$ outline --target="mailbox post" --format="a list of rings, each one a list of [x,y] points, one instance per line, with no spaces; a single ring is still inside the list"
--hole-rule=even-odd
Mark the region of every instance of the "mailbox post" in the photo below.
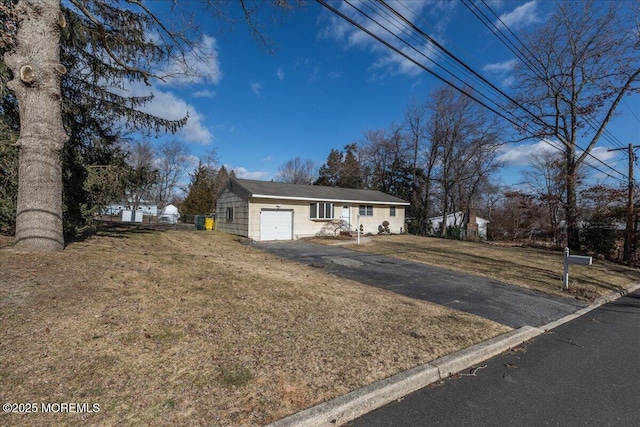
[[[570,255],[568,246],[564,251],[564,264],[563,287],[564,290],[568,290],[569,282],[569,264],[589,266],[592,265],[592,257],[588,256]]]

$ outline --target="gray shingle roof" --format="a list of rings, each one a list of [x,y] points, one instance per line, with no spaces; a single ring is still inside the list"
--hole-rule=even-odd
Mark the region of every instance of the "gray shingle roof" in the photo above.
[[[278,198],[283,199],[308,200],[348,202],[361,202],[385,204],[409,205],[409,203],[401,199],[379,191],[345,188],[323,186],[290,184],[286,183],[241,179],[235,178],[233,181],[250,193],[252,197]]]

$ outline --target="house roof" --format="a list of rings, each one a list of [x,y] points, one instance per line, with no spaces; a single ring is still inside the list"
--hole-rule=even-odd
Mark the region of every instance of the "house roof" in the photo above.
[[[410,205],[409,203],[401,199],[379,191],[345,188],[311,185],[304,185],[275,182],[241,179],[234,178],[229,183],[235,183],[248,192],[252,198],[299,200],[339,202],[354,202],[376,204]]]

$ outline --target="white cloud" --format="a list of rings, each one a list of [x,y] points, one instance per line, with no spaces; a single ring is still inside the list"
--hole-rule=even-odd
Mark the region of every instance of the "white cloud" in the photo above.
[[[308,80],[309,82],[313,82],[317,81],[319,72],[319,66],[314,66],[311,71],[310,76],[309,74]]]
[[[375,58],[369,70],[379,75],[400,74],[414,76],[420,73],[421,69],[412,62],[401,55],[391,51],[369,35],[337,16],[331,15],[327,20],[327,24],[317,36],[321,39],[332,40],[342,44],[345,49],[355,48],[368,51],[374,54]],[[361,15],[346,3],[340,3],[338,7],[340,11],[377,36],[395,46],[404,53],[415,59],[420,63],[425,63],[424,56],[432,57],[431,49],[425,47],[418,52],[399,42],[396,38],[374,22]],[[446,2],[438,2],[418,1],[404,2],[401,7],[395,0],[389,4],[395,9],[400,10],[409,20],[416,21],[428,4],[441,15],[447,13],[442,9],[450,9]],[[447,19],[444,15],[438,19]]]
[[[179,57],[174,57],[156,72],[161,76],[166,76],[164,84],[175,84],[196,83],[205,81],[214,84],[218,84],[222,78],[222,72],[218,58],[217,43],[215,37],[204,35],[194,48]]]
[[[124,94],[127,96],[145,96],[152,92],[154,96],[151,102],[140,108],[141,111],[159,117],[170,120],[178,120],[188,115],[187,124],[180,130],[175,135],[182,138],[187,142],[191,142],[203,144],[210,144],[213,140],[213,136],[204,124],[204,118],[194,107],[170,91],[163,91],[156,88],[149,88],[141,83],[137,83],[130,86]]]
[[[229,172],[233,170],[237,178],[251,179],[260,180],[264,179],[270,175],[270,173],[265,171],[250,171],[243,167],[235,167],[225,164],[225,167]]]
[[[285,74],[281,66],[276,72],[276,74],[277,78],[281,81],[283,81],[285,77]]]
[[[215,98],[216,94],[215,91],[207,90],[209,89],[206,89],[202,90],[196,91],[192,93],[192,96],[198,98]]]
[[[188,163],[189,165],[187,169],[187,175],[186,175],[188,178],[188,174],[197,168],[201,160],[200,157],[196,156],[197,155],[190,154],[188,157]]]
[[[253,82],[250,82],[250,86],[251,90],[254,94],[258,96],[260,95],[264,85],[262,82],[251,81]]]
[[[517,60],[512,59],[499,63],[487,64],[483,67],[483,71],[498,74],[504,74],[512,71],[517,64]]]
[[[178,97],[171,92],[165,92],[154,90],[154,98],[152,102],[143,107],[142,111],[167,119],[176,120],[181,118],[188,114],[187,124],[175,134],[182,137],[186,140],[184,141],[205,144],[212,142],[213,136],[203,123],[203,118],[195,108],[184,100]]]
[[[498,63],[487,64],[483,67],[483,71],[496,75],[503,81],[501,83],[503,87],[510,87],[515,83],[515,79],[511,73],[514,69],[518,60],[513,59]]]
[[[585,162],[594,166],[607,172],[612,172],[606,168],[602,163],[607,164],[617,158],[617,153],[609,151],[607,147],[596,147],[591,150],[591,155],[586,158]]]
[[[545,151],[548,152],[557,151],[557,147],[559,147],[559,143],[548,142],[547,140],[540,140],[539,142],[532,144],[510,145],[506,145],[502,147],[500,155],[498,156],[498,160],[508,166],[524,166],[529,165],[532,157]]]
[[[533,156],[546,152],[558,152],[563,147],[560,142],[545,140],[541,140],[536,143],[530,144],[510,145],[506,145],[502,147],[498,160],[504,163],[506,167],[513,166],[517,167],[530,165]],[[585,163],[596,167],[600,169],[607,169],[602,163],[608,164],[612,161],[616,159],[616,153],[608,151],[608,147],[595,147],[585,159]],[[582,155],[583,151],[577,150],[577,156]]]
[[[533,0],[519,6],[514,9],[513,11],[500,15],[499,20],[494,24],[499,28],[503,28],[505,26],[511,29],[519,29],[534,23],[540,22],[540,18],[538,15],[537,4],[538,6],[537,0]]]
[[[113,89],[123,95],[129,97],[139,97],[153,94],[154,98],[138,110],[167,120],[178,120],[188,116],[186,125],[176,133],[175,137],[181,138],[187,142],[206,144],[212,143],[214,137],[204,123],[205,119],[201,112],[179,95],[167,89],[171,85],[178,85],[181,89],[190,84],[199,83],[218,84],[222,77],[218,56],[216,39],[211,36],[204,35],[192,49],[181,57],[170,60],[154,71],[155,74],[166,77],[165,81],[154,79],[151,87],[139,82],[129,83],[121,90]],[[215,92],[209,89],[204,89],[190,93],[195,97],[215,97]],[[149,40],[155,40],[160,37],[156,34],[147,34]]]
[[[260,160],[263,162],[272,162],[274,159],[270,156],[268,156],[262,159]]]

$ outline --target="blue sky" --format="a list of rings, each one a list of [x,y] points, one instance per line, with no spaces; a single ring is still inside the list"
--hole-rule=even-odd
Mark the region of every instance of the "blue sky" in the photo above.
[[[288,15],[281,21],[275,22],[265,15],[263,31],[274,40],[274,54],[265,53],[250,36],[245,25],[240,21],[233,31],[221,31],[216,21],[202,20],[202,53],[208,57],[207,62],[197,64],[202,76],[189,82],[157,83],[151,90],[157,98],[145,109],[168,118],[177,118],[188,112],[190,119],[186,127],[176,135],[160,138],[178,138],[188,142],[194,156],[203,155],[215,146],[221,164],[235,171],[239,177],[268,180],[273,178],[281,164],[294,157],[313,160],[320,167],[331,150],[361,139],[363,131],[386,128],[394,121],[402,121],[405,109],[412,100],[421,100],[441,84],[437,79],[405,60],[315,2],[310,3]],[[414,14],[422,29],[495,84],[508,91],[509,67],[514,55],[458,1],[406,1],[402,4],[388,2],[401,12]],[[486,1],[514,33],[544,23],[556,2],[537,1]],[[626,98],[609,130],[623,144],[640,144],[640,96]],[[537,140],[505,147],[502,158],[508,165],[500,174],[504,184],[515,184],[521,180],[519,169],[527,164],[527,155],[549,146]],[[626,174],[626,158],[620,153],[607,153],[607,141],[602,141],[593,154]],[[351,8],[344,3],[333,2],[342,10],[351,13]],[[149,88],[133,87],[132,92],[143,93]]]

